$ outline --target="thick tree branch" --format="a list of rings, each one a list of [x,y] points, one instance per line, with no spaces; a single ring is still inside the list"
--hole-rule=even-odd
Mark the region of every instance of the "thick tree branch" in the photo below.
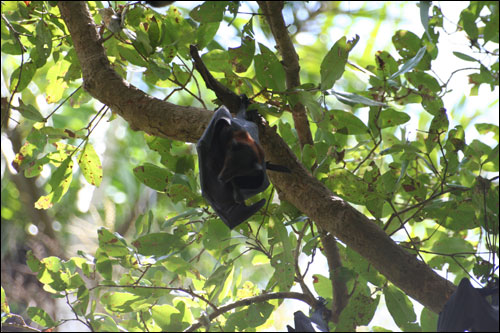
[[[192,57],[196,68],[202,77],[207,87],[208,88],[215,92],[216,96],[220,101],[224,105],[229,109],[229,111],[235,114],[240,111],[241,103],[241,98],[232,91],[215,79],[209,71],[203,62],[199,55],[197,47],[191,44],[190,49],[190,54]]]
[[[411,254],[399,246],[379,227],[372,221],[351,206],[347,202],[333,194],[329,189],[310,174],[297,159],[286,143],[279,136],[274,128],[260,125],[259,130],[262,145],[266,154],[266,158],[278,164],[287,166],[291,169],[291,174],[269,173],[270,180],[281,194],[281,199],[289,201],[318,224],[322,228],[356,251],[371,263],[376,269],[407,294],[435,312],[439,312],[455,288],[454,285],[430,269],[426,264],[419,261]]]
[[[374,223],[343,200],[336,196],[325,186],[311,175],[299,162],[291,150],[273,128],[259,124],[260,138],[268,160],[288,167],[293,171],[289,174],[269,172],[269,176],[274,185],[282,192],[282,196],[311,218],[320,226],[364,257],[393,283],[409,295],[435,312],[439,312],[454,289],[453,285],[396,244],[389,236]],[[142,130],[150,134],[162,137],[169,137],[177,140],[194,142],[200,137],[213,113],[190,107],[182,107],[153,98],[126,82],[111,69],[98,35],[97,30],[85,2],[66,2],[62,1],[58,3],[63,19],[68,27],[81,65],[85,89],[96,98],[108,105],[128,122],[134,130]]]
[[[286,74],[286,81],[288,90],[300,86],[300,69],[299,58],[287,28],[282,14],[283,2],[279,1],[258,1],[259,5],[266,17],[278,47],[277,47],[283,59],[282,63]],[[333,294],[332,320],[337,324],[340,314],[347,304],[348,298],[346,284],[338,278],[338,273],[342,265],[336,241],[332,235],[327,233],[319,226],[324,252],[328,262],[330,273],[330,278],[332,282]],[[300,143],[302,147],[306,144],[313,144],[313,141],[306,112],[305,107],[302,103],[297,103],[294,107],[292,111],[295,127],[297,131]]]
[[[277,45],[278,50],[283,59],[282,64],[285,71],[287,89],[292,89],[300,86],[300,71],[299,58],[295,50],[294,46],[287,29],[282,15],[283,1],[257,1],[270,27]],[[297,103],[292,110],[293,119],[301,147],[307,144],[313,144],[313,141],[306,112],[305,107],[302,103]]]
[[[98,100],[107,105],[116,113],[125,119],[133,130],[141,130],[151,135],[174,138],[178,140],[193,142],[197,141],[211,117],[211,113],[199,108],[179,106],[150,96],[127,82],[112,69],[108,60],[94,21],[85,3],[72,1],[58,3],[61,14],[71,35],[73,43],[81,65],[85,90]]]

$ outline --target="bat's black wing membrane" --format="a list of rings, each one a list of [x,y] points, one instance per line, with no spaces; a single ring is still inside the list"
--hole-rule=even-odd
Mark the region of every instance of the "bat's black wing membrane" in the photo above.
[[[231,182],[224,183],[217,178],[223,166],[227,145],[227,133],[233,130],[244,130],[248,132],[257,143],[258,141],[258,133],[256,124],[244,119],[233,118],[228,110],[225,106],[221,106],[214,114],[209,124],[197,144],[197,148],[199,164],[200,182],[203,195],[225,224],[232,229],[246,220],[263,207],[265,203],[265,198],[247,207],[244,202],[236,202],[235,197],[236,192],[245,200],[265,190],[269,185],[264,162],[261,172],[263,173],[251,179],[244,178]],[[233,186],[237,186],[236,190]]]
[[[457,289],[450,297],[443,310],[439,315],[437,332],[463,332],[466,330],[474,332],[499,332],[499,312],[498,305],[494,306],[487,301],[485,296],[490,295],[496,295],[498,299],[498,287],[490,290],[486,288],[481,289],[477,289],[473,287],[468,279],[464,277],[461,281]]]

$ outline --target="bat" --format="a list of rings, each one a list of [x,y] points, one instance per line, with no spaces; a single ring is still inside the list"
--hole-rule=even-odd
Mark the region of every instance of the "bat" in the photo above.
[[[146,3],[147,4],[153,7],[158,8],[164,7],[169,5],[175,2],[176,1],[145,1]]]
[[[468,279],[464,277],[461,281],[455,292],[452,294],[439,315],[437,332],[463,332],[466,330],[474,332],[499,332],[499,314],[498,299],[499,295],[498,284],[493,288],[482,288],[478,289],[473,287]],[[493,301],[490,305],[486,298],[488,295],[492,295]]]
[[[198,142],[197,146],[202,194],[217,214],[228,227],[232,229],[246,220],[262,208],[265,203],[265,198],[249,206],[245,206],[245,200],[265,190],[269,185],[266,169],[284,172],[290,172],[286,167],[265,163],[264,152],[259,143],[257,124],[247,119],[246,109],[248,105],[248,101],[245,96],[242,101],[240,110],[234,119],[226,107],[222,106],[215,111],[209,124]]]
[[[329,330],[327,322],[324,318],[329,318],[331,312],[326,306],[326,301],[321,297],[319,297],[317,302],[316,307],[311,313],[310,318],[305,315],[302,311],[296,311],[294,314],[294,327],[287,325],[288,332],[328,332]]]

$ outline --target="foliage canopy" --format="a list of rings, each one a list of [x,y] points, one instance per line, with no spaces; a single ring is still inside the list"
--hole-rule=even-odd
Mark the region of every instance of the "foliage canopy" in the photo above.
[[[421,17],[422,33],[394,28],[391,38],[393,51],[380,50],[375,44],[378,29],[332,39],[337,17],[370,18],[377,28],[390,16],[386,7],[369,10],[363,7],[346,12],[339,2],[306,3],[206,1],[187,11],[180,2],[159,11],[138,2],[115,2],[111,11],[105,2],[69,3],[49,1],[21,1],[2,4],[2,82],[2,144],[10,142],[16,157],[2,156],[2,309],[2,324],[17,313],[47,329],[75,319],[94,331],[169,331],[192,330],[254,331],[268,329],[276,320],[273,314],[284,299],[298,299],[314,307],[317,295],[323,297],[332,311],[331,329],[346,331],[371,323],[383,295],[392,319],[401,330],[435,330],[438,309],[449,295],[445,286],[432,304],[413,296],[424,305],[419,322],[408,294],[417,295],[422,286],[406,287],[364,254],[374,252],[391,262],[392,248],[373,248],[361,233],[345,239],[336,228],[314,218],[314,195],[299,187],[300,199],[293,200],[298,181],[283,188],[283,179],[270,177],[274,184],[255,200],[266,198],[270,204],[231,233],[207,205],[200,193],[194,142],[205,125],[191,121],[196,108],[181,109],[187,105],[210,110],[218,103],[206,88],[191,61],[189,46],[196,43],[206,66],[220,82],[238,94],[245,94],[295,155],[310,177],[356,209],[426,267],[447,272],[454,283],[471,274],[483,284],[498,276],[499,124],[474,123],[479,136],[471,139],[471,119],[460,114],[460,106],[445,103],[455,73],[468,70],[468,82],[459,83],[464,95],[479,96],[483,86],[498,92],[498,2],[471,2],[461,13],[455,30],[469,39],[469,52],[453,51],[450,61],[458,63],[446,81],[437,76],[433,66],[440,53],[445,15],[438,6],[424,0],[411,9]],[[174,122],[154,122],[154,111],[129,113],[121,103],[129,98],[112,84],[101,88],[98,97],[85,75],[102,64],[95,60],[103,50],[113,71],[152,96],[159,96],[180,114]],[[46,292],[65,301],[74,317],[57,318],[47,299],[27,309],[28,300],[14,293],[16,273],[26,264]],[[78,44],[98,29],[100,49],[83,50]],[[83,32],[70,27],[86,20],[85,15],[70,17],[67,9],[88,11],[91,19]],[[311,279],[310,265],[322,252],[329,264]],[[490,105],[483,113],[498,112],[498,97]],[[264,147],[271,157],[280,155],[277,147]],[[303,36],[310,36],[315,42],[302,43]],[[290,290],[297,283],[301,292]]]

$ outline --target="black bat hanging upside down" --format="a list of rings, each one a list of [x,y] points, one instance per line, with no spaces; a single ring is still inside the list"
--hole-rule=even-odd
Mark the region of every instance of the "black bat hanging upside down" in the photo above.
[[[209,124],[197,144],[202,194],[227,226],[232,229],[257,212],[265,203],[265,198],[249,206],[244,205],[245,200],[265,190],[269,184],[266,169],[284,172],[290,172],[287,168],[265,162],[264,153],[259,143],[257,125],[248,119],[246,110],[248,103],[247,99],[243,96],[240,112],[233,118],[227,108],[223,106],[216,110]]]
[[[439,315],[437,332],[462,332],[466,331],[475,332],[499,332],[499,295],[498,280],[494,280],[493,285],[485,288],[474,288],[468,278],[463,278],[454,293],[452,294]],[[491,296],[491,300],[487,299]]]

